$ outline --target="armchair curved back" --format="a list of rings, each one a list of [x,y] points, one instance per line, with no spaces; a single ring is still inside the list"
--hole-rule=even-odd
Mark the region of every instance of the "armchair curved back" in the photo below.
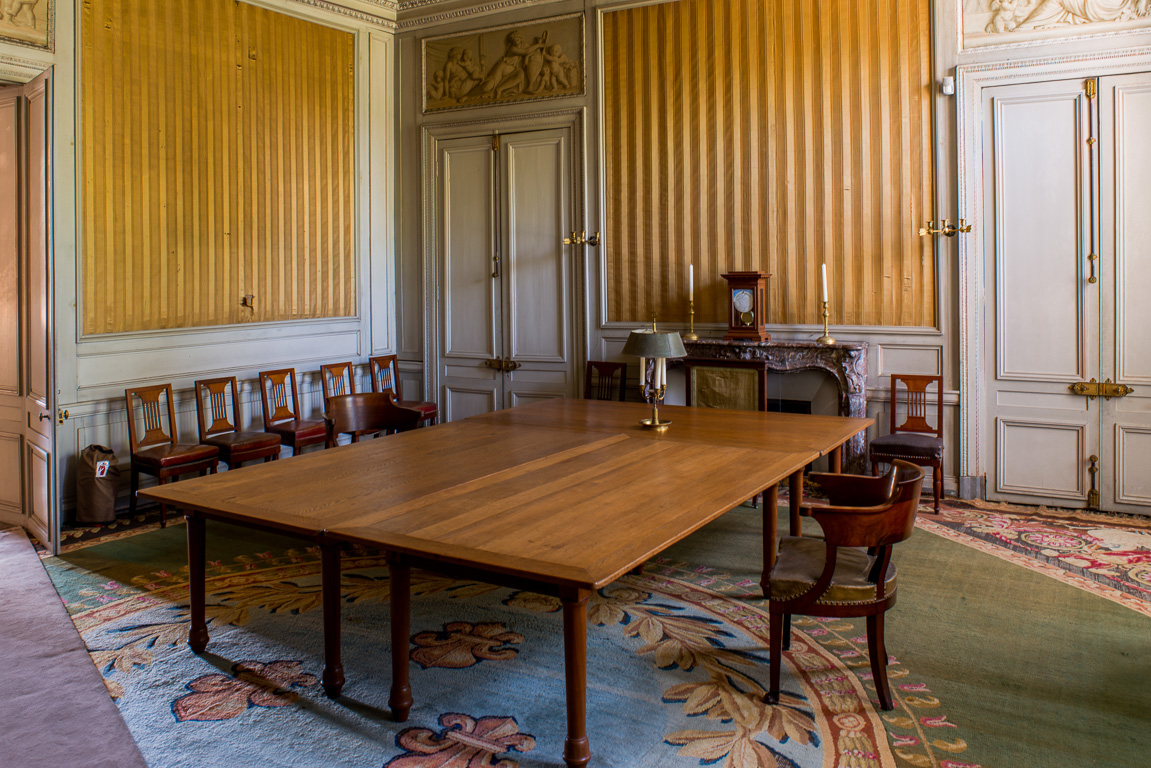
[[[885,547],[906,539],[913,533],[916,512],[918,508],[924,473],[923,468],[897,459],[886,477],[891,479],[891,496],[880,503],[867,506],[849,506],[811,507],[811,513],[823,530],[828,547]],[[861,480],[871,479],[861,476]]]
[[[407,431],[415,428],[421,416],[419,411],[395,405],[391,393],[361,393],[359,394],[336,395],[329,398],[325,418],[327,433],[328,447],[335,447],[339,434],[347,433],[356,434],[370,432],[383,432],[387,433]]]

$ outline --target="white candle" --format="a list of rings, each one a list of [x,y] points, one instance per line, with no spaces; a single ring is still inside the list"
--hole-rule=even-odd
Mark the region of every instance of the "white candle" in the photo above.
[[[822,301],[827,303],[828,299],[827,281],[826,270],[826,265],[825,263],[821,265],[822,279]]]
[[[640,365],[640,375],[642,383],[646,383],[647,379],[647,359],[641,356],[639,359]]]
[[[692,264],[689,264],[689,273],[688,277],[689,289],[689,299],[693,298],[694,290],[694,268]]]
[[[664,360],[661,358],[656,358],[655,367],[655,383],[654,385],[657,390],[663,385],[663,366]]]

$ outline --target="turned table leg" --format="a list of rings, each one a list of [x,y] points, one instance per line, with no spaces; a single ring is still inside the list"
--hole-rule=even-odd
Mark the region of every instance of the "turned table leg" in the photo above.
[[[762,528],[763,534],[763,569],[760,583],[765,595],[767,594],[770,573],[775,563],[777,555],[778,523],[778,485],[774,484],[763,492],[763,523]]]
[[[196,654],[204,651],[209,639],[206,621],[205,603],[206,599],[206,566],[205,519],[200,513],[190,512],[185,515],[186,519],[189,573],[190,628],[189,645]]]
[[[575,768],[584,766],[590,761],[590,748],[586,731],[587,661],[587,603],[591,593],[585,589],[575,589],[561,593],[563,610],[567,724],[567,734],[563,756],[566,764]]]
[[[341,603],[340,544],[331,542],[321,541],[321,577],[324,649],[325,662],[321,681],[326,694],[333,699],[339,696],[345,683],[345,678],[341,655]]]
[[[392,683],[388,702],[392,712],[393,721],[402,722],[408,718],[413,702],[409,678],[410,597],[410,566],[398,556],[389,555],[390,582]]]
[[[802,468],[792,474],[789,479],[789,504],[790,536],[802,536],[802,524],[801,520],[803,492],[803,470]]]

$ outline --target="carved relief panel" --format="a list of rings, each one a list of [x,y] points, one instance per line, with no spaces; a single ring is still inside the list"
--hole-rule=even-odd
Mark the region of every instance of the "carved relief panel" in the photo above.
[[[544,19],[525,24],[498,27],[466,33],[427,38],[423,40],[424,113],[430,112],[578,95],[584,93],[583,14],[573,14]]]
[[[1129,31],[1151,28],[1151,0],[963,0],[963,24],[964,46],[969,48],[1030,42],[1041,42],[1048,39]]]
[[[19,44],[51,51],[54,47],[54,0],[0,0],[0,41]]]

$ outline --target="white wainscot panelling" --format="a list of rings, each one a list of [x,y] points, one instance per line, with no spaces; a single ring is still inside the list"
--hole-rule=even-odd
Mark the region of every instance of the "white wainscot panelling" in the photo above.
[[[195,332],[138,338],[134,340],[110,340],[87,342],[81,345],[77,361],[79,392],[82,398],[110,397],[130,386],[169,381],[178,389],[190,387],[194,379],[235,374],[243,378],[259,371],[288,367],[297,368],[297,378],[303,370],[317,369],[321,363],[355,358],[359,356],[361,332],[358,321],[352,323],[338,323],[301,327],[267,328],[244,331]]]
[[[473,389],[456,385],[444,386],[446,412],[440,421],[454,421],[476,415],[490,412],[498,408],[494,389],[489,385]]]
[[[1116,500],[1122,503],[1144,505],[1151,505],[1151,428],[1116,426]]]
[[[997,420],[998,463],[997,490],[1002,493],[1044,496],[1080,500],[1085,497],[1083,462],[1086,436],[1082,425],[1057,423],[1021,422],[1001,418]]]
[[[17,513],[21,510],[21,436],[7,433],[0,435],[0,509]]]
[[[876,345],[876,371],[878,377],[887,377],[893,374],[937,375],[942,371],[942,349],[937,345],[919,345],[887,344]]]
[[[558,397],[564,397],[564,394],[550,395],[545,393],[533,392],[520,392],[512,394],[512,407],[516,406],[548,400]]]

